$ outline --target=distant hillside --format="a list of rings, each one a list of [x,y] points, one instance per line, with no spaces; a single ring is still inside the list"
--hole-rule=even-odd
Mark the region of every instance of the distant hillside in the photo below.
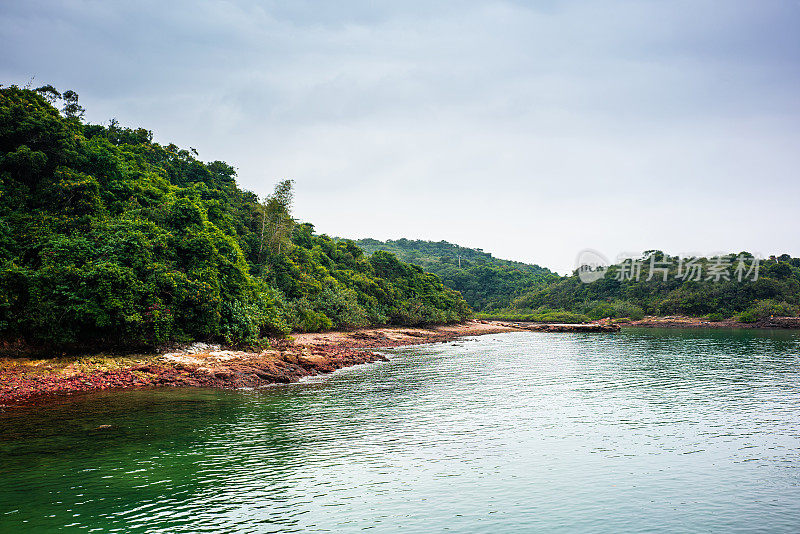
[[[434,242],[430,241],[401,239],[382,242],[374,239],[361,239],[354,242],[369,255],[379,250],[393,253],[403,261],[420,266],[426,271],[437,275],[448,287],[460,291],[469,305],[476,311],[495,309],[508,306],[514,297],[541,287],[551,280],[559,279],[557,275],[548,269],[535,265],[496,258],[480,249],[467,248],[445,241]]]
[[[491,317],[508,319],[521,316],[534,316],[564,311],[580,314],[590,319],[598,319],[606,317],[639,319],[646,315],[673,315],[706,316],[714,321],[734,317],[744,322],[754,322],[774,316],[796,316],[800,308],[800,258],[794,258],[786,254],[759,261],[746,252],[713,258],[680,259],[666,256],[661,251],[648,251],[640,258],[610,266],[600,279],[585,284],[577,272],[554,280],[546,286],[536,288],[515,298],[507,309],[494,312]]]

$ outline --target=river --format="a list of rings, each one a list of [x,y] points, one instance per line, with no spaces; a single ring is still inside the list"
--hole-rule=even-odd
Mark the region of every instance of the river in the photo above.
[[[346,369],[302,383],[249,391],[169,390],[106,392],[58,400],[48,405],[0,412],[0,532],[329,532],[611,532],[800,532],[800,331],[628,329],[616,334],[518,332],[467,338],[452,342],[387,350],[389,361]]]

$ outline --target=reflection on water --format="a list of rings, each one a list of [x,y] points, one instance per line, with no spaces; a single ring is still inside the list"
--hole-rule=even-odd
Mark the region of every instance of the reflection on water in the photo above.
[[[349,369],[305,383],[244,392],[181,390],[104,393],[63,401],[46,408],[15,410],[0,414],[0,532],[49,531],[61,527],[114,532],[353,532],[363,530],[417,532],[517,532],[521,530],[617,532],[689,531],[796,532],[800,529],[800,334],[786,331],[641,330],[614,335],[518,333],[470,338],[457,342],[391,350],[392,361]]]

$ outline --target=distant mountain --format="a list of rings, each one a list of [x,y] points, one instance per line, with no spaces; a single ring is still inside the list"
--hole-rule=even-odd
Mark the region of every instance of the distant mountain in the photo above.
[[[379,250],[394,253],[400,260],[420,266],[424,270],[438,276],[446,286],[461,292],[468,304],[476,311],[496,309],[508,306],[514,297],[542,287],[546,284],[559,278],[555,273],[538,265],[495,258],[491,254],[479,249],[468,248],[444,241],[435,242],[431,241],[405,239],[382,241],[371,239],[361,239],[354,242],[369,255]]]

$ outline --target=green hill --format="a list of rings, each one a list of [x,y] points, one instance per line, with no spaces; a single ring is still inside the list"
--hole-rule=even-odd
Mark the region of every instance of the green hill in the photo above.
[[[507,318],[526,316],[536,317],[556,311],[568,311],[592,319],[608,317],[628,317],[636,319],[646,315],[674,315],[705,316],[717,320],[734,317],[746,322],[752,322],[772,316],[796,315],[800,306],[800,258],[793,258],[786,254],[759,261],[746,252],[713,258],[696,258],[692,261],[666,257],[659,251],[649,251],[639,258],[610,266],[602,278],[590,283],[583,283],[577,273],[557,279],[545,286],[518,296],[506,309],[495,312],[492,317]]]
[[[378,251],[386,251],[394,254],[403,261],[417,265],[439,277],[445,285],[460,292],[475,311],[496,309],[508,306],[514,297],[533,288],[543,286],[546,282],[559,278],[553,272],[540,266],[496,258],[480,249],[474,249],[463,247],[444,241],[435,242],[431,241],[401,239],[397,240],[380,241],[373,239],[359,239],[354,242],[368,254],[372,254]]]
[[[176,340],[213,339],[233,343],[251,343],[266,335],[367,325],[443,323],[463,320],[471,312],[459,293],[444,287],[438,278],[383,252],[367,258],[356,245],[314,234],[312,224],[295,222],[291,216],[291,181],[280,182],[273,195],[263,200],[236,185],[234,168],[221,161],[203,163],[195,152],[153,142],[150,130],[122,128],[113,120],[108,126],[84,124],[77,95],[69,90],[62,95],[49,86],[31,90],[12,87],[0,88],[0,342],[21,342],[57,347],[149,346]]]

